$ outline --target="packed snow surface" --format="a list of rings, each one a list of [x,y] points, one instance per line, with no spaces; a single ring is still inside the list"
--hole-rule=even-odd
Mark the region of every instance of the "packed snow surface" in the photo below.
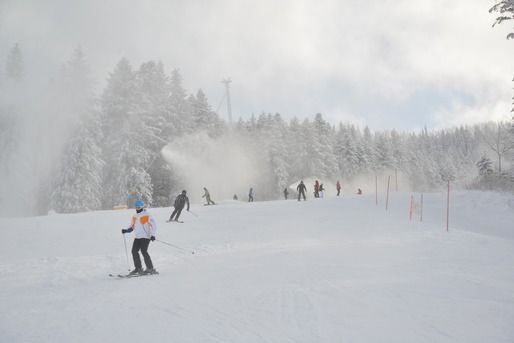
[[[514,342],[514,201],[511,196],[496,193],[455,191],[450,194],[449,227],[447,231],[447,194],[424,194],[422,207],[420,194],[393,191],[387,200],[385,194],[331,196],[299,202],[294,199],[265,202],[223,201],[215,206],[191,205],[191,214],[184,210],[180,218],[184,223],[166,223],[173,208],[149,208],[158,223],[157,241],[151,243],[149,252],[160,275],[129,279],[111,278],[109,274],[125,273],[133,267],[130,250],[134,234],[121,235],[121,229],[128,227],[134,209],[75,214],[51,214],[41,217],[0,219],[1,240],[0,245],[0,342],[210,342],[292,342],[478,342]],[[413,213],[410,219],[411,195],[413,199]]]

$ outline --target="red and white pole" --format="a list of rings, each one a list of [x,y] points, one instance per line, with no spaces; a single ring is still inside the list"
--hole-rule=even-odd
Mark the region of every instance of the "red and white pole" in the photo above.
[[[423,219],[423,192],[421,195],[421,208],[420,213],[421,211],[420,220],[421,222]]]
[[[388,209],[388,198],[389,194],[390,180],[390,176],[388,176],[387,188],[386,199],[386,212]]]
[[[448,185],[447,202],[447,233],[449,230],[449,211],[450,195],[450,181],[448,181]]]
[[[375,175],[375,184],[376,188],[375,186],[376,194],[376,205],[378,205],[378,184],[377,175]]]
[[[410,218],[408,219],[412,220],[412,216],[413,202],[413,196],[411,196],[410,203]]]

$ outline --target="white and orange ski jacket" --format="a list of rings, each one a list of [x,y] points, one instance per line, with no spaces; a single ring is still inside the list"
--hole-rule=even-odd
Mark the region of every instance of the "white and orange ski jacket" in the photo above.
[[[132,218],[131,225],[130,227],[135,231],[135,238],[144,238],[149,239],[153,236],[156,236],[157,227],[155,222],[153,218],[150,213],[148,213],[145,208],[142,212],[134,214]]]

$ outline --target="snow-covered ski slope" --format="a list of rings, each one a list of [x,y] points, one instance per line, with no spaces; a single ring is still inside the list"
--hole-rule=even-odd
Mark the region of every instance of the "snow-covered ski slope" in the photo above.
[[[40,342],[241,342],[373,342],[463,342],[514,342],[514,197],[495,193],[454,191],[450,198],[450,229],[446,232],[446,193],[424,194],[423,218],[420,222],[419,194],[391,192],[386,212],[384,194],[379,194],[377,206],[374,194],[315,199],[262,202],[221,201],[218,206],[191,205],[197,217],[184,210],[180,218],[186,222],[182,226],[166,222],[173,208],[149,209],[159,223],[157,239],[181,247],[183,251],[161,242],[151,242],[150,253],[160,275],[130,279],[111,278],[109,274],[125,273],[128,268],[122,229],[127,227],[134,210],[104,211],[69,215],[57,214],[33,218],[0,219],[0,342],[21,343]],[[415,198],[413,218],[409,221],[409,205],[411,194]],[[130,248],[134,234],[126,234],[131,268]]]

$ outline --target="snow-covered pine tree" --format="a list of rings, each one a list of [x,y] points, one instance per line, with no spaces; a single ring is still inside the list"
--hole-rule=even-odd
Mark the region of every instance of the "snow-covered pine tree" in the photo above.
[[[510,125],[506,122],[488,122],[482,126],[481,131],[481,137],[491,151],[493,151],[496,157],[497,163],[498,172],[502,173],[502,165],[503,159],[507,157],[514,148],[514,146],[510,132]]]
[[[122,58],[114,70],[109,76],[107,85],[102,95],[102,107],[104,126],[104,141],[103,145],[104,159],[107,163],[104,170],[103,187],[104,191],[103,208],[110,208],[114,206],[123,204],[127,205],[132,203],[136,199],[141,199],[147,203],[152,203],[153,187],[147,169],[152,161],[152,155],[146,147],[148,128],[143,122],[144,119],[140,116],[138,99],[142,98],[138,91],[136,74],[126,58]]]
[[[363,135],[358,148],[360,159],[359,163],[361,172],[361,174],[376,173],[376,152],[374,148],[374,135],[371,131],[366,125],[363,131]]]
[[[395,160],[393,154],[393,146],[391,142],[390,133],[389,131],[382,131],[376,133],[374,142],[375,160],[375,167],[377,171],[388,171],[395,170],[396,166]]]
[[[98,145],[101,135],[100,121],[98,113],[92,109],[88,109],[88,112],[84,112],[81,117],[79,125],[64,152],[59,169],[54,180],[54,186],[51,195],[51,208],[60,213],[71,213],[92,211],[101,209],[102,201],[102,170],[105,164],[101,157],[101,150]]]
[[[21,117],[21,100],[27,96],[23,81],[25,76],[25,66],[23,60],[23,55],[19,46],[15,44],[7,58],[4,71],[5,79],[0,85],[0,157],[2,161],[12,161],[11,157],[15,152],[19,144],[19,140],[21,136],[21,124],[23,121]],[[10,171],[13,163],[0,163],[0,175],[6,176]]]
[[[259,164],[260,175],[258,180],[255,180],[254,188],[259,189],[259,198],[264,199],[276,199],[277,191],[274,178],[272,162],[271,161],[272,158],[270,149],[274,146],[271,130],[273,125],[271,115],[262,112],[253,124],[248,126],[249,131],[245,136],[248,149],[251,149],[251,154],[254,160],[260,161]]]
[[[137,117],[141,119],[141,134],[145,137],[144,144],[146,149],[151,156],[151,161],[146,170],[150,176],[153,187],[153,193],[152,197],[154,206],[169,206],[172,199],[171,169],[161,155],[161,151],[164,146],[168,144],[167,129],[168,121],[171,116],[169,103],[170,87],[170,78],[166,75],[162,62],[149,61],[141,65],[136,74],[137,82],[138,96]]]
[[[335,178],[339,173],[339,167],[333,149],[335,145],[334,142],[334,131],[330,125],[324,120],[321,113],[317,113],[313,121],[312,126],[314,135],[313,138],[313,143],[311,157],[312,160],[315,165],[315,175],[322,178],[331,179]]]
[[[280,113],[276,113],[273,117],[272,126],[272,138],[274,142],[274,148],[270,150],[270,159],[275,185],[277,186],[276,191],[280,198],[283,194],[283,189],[289,185],[289,166],[287,160],[288,147],[287,140],[287,126]]]
[[[77,46],[68,64],[63,67],[60,77],[63,91],[59,93],[66,104],[66,112],[67,116],[62,120],[66,122],[64,129],[70,131],[68,141],[62,152],[58,165],[53,175],[50,199],[50,207],[58,212],[65,213],[83,212],[101,209],[102,189],[102,171],[104,163],[99,145],[102,139],[100,116],[96,107],[96,101],[93,94],[93,83],[89,66],[81,48]]]
[[[35,214],[35,202],[32,195],[34,185],[30,179],[30,173],[33,169],[31,164],[32,158],[32,152],[28,146],[22,143],[25,138],[30,138],[29,133],[22,127],[26,124],[31,124],[28,119],[29,111],[27,107],[27,99],[30,103],[30,95],[28,91],[28,82],[25,78],[26,74],[22,51],[18,44],[15,44],[6,59],[2,73],[2,82],[0,86],[0,159],[5,162],[0,163],[0,176],[2,180],[2,187],[0,187],[0,216],[7,215],[28,215]]]
[[[339,173],[343,178],[343,180],[349,180],[358,173],[359,167],[359,158],[357,148],[357,144],[355,132],[355,127],[348,125],[344,125],[340,123],[336,135],[334,153],[335,153],[339,168]]]
[[[316,170],[315,162],[312,161],[311,157],[314,152],[310,150],[314,143],[314,134],[311,123],[307,117],[300,123],[295,117],[290,123],[290,128],[292,137],[291,139],[294,143],[294,151],[292,156],[294,156],[294,161],[290,164],[292,169],[290,175],[297,179],[303,179],[313,177],[315,177]]]
[[[491,160],[485,156],[482,156],[476,164],[478,171],[479,176],[490,175],[494,174],[494,169],[493,169]]]
[[[211,106],[208,101],[206,96],[202,89],[198,89],[196,96],[190,95],[188,100],[193,120],[193,131],[199,132],[200,131],[206,131],[210,138],[214,138],[218,137],[226,133],[226,126],[219,116],[213,111]]]
[[[5,69],[5,74],[7,79],[13,80],[18,82],[23,80],[25,76],[25,66],[22,52],[17,42],[11,50],[6,62]]]
[[[288,165],[289,183],[293,182],[297,182],[301,178],[305,176],[299,167],[298,153],[299,149],[298,144],[300,140],[301,132],[301,126],[299,121],[297,117],[293,117],[289,122],[285,129],[284,134],[285,135],[283,145],[284,143],[285,155],[285,163]]]
[[[171,78],[169,102],[169,111],[170,115],[167,119],[167,126],[165,130],[168,136],[168,141],[172,141],[178,136],[191,132],[193,127],[192,123],[193,119],[191,115],[191,111],[187,97],[186,91],[183,87],[183,79],[179,69],[174,69],[171,74]]]
[[[265,171],[260,186],[262,197],[269,199],[276,199],[281,197],[284,188],[288,186],[289,173],[288,172],[288,165],[286,161],[287,147],[285,143],[286,139],[286,126],[279,112],[274,115],[261,113],[257,121],[258,138],[255,146],[256,154],[262,158],[266,162]]]
[[[505,21],[512,20],[514,19],[514,0],[499,0],[495,5],[490,8],[489,13],[496,12],[500,13],[500,16],[497,17],[493,26],[500,24]],[[507,39],[514,39],[514,32],[512,32],[507,35]]]

